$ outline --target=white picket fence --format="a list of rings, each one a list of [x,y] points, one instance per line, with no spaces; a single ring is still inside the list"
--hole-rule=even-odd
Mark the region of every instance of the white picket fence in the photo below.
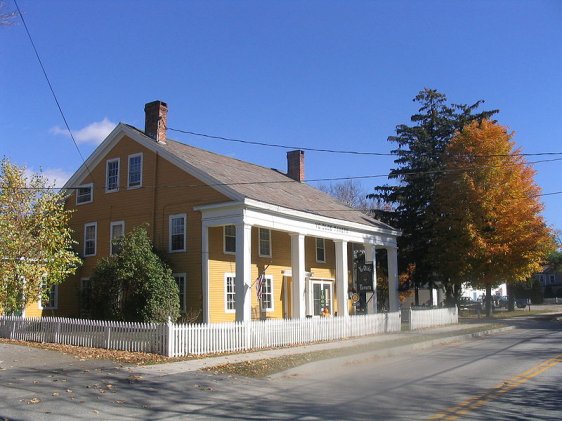
[[[348,317],[318,318],[295,320],[272,320],[230,323],[208,324],[154,324],[115,322],[60,318],[27,318],[11,316],[0,316],[0,337],[27,341],[56,343],[81,346],[155,353],[170,356],[199,355],[241,351],[311,343],[384,333],[397,332],[401,330],[400,312]]]
[[[168,344],[167,356],[176,356],[210,354],[268,348],[335,340],[384,333],[397,332],[401,330],[400,312],[346,317],[281,320],[274,320],[254,321],[243,323],[197,324],[187,324],[171,325],[170,340]]]
[[[68,345],[153,353],[162,353],[165,348],[167,330],[166,325],[150,323],[136,323],[75,319],[56,317],[38,317],[28,318],[12,316],[0,316],[0,337],[24,341],[56,343]]]
[[[458,324],[458,309],[456,306],[449,308],[443,308],[423,310],[409,310],[409,322],[410,330],[414,330],[431,327],[453,324]]]

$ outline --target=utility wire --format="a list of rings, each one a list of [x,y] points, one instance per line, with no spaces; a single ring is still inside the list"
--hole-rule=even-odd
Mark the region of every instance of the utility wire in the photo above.
[[[19,7],[17,0],[14,0],[15,5],[28,37],[30,42],[48,85],[55,102],[66,127],[68,131],[76,149],[90,176],[92,176],[91,173],[79,148],[71,130],[53,87],[48,76],[45,68],[39,54],[24,18]]]
[[[188,184],[148,185],[143,185],[143,188],[191,188],[231,186],[252,185],[279,184],[296,183],[296,181],[289,178],[285,180],[259,181],[237,182],[226,183]],[[450,174],[454,173],[475,171],[484,168],[500,168],[509,167],[518,164],[514,163],[513,164],[470,166],[471,167],[426,171],[421,171],[399,172],[394,175],[401,176],[424,175],[439,174]],[[389,177],[390,174],[378,174],[374,175],[367,175],[325,178],[309,179],[304,182],[316,182],[339,181]],[[533,161],[526,163],[531,165],[548,162],[562,161],[562,158],[553,158],[553,159]],[[20,187],[21,190],[30,189],[61,189],[61,187],[44,187],[39,188],[31,187]],[[65,188],[68,190],[73,190],[85,188],[85,184],[80,186],[69,186]],[[93,187],[98,190],[105,189],[105,186]]]
[[[195,132],[192,131],[167,127],[168,130],[190,135],[218,140],[268,147],[287,149],[295,150],[296,149],[307,151],[340,154],[360,155],[371,156],[399,156],[395,153],[386,153],[348,150],[337,150],[285,145],[256,141],[252,141],[243,139],[239,139],[221,136]],[[539,153],[525,153],[503,154],[473,155],[476,157],[500,157],[523,156],[553,156],[562,155],[562,152],[543,152]]]

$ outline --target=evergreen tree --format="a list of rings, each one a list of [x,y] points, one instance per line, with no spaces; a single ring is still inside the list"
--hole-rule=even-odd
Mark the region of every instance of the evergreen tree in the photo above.
[[[134,322],[166,322],[169,316],[174,321],[179,317],[179,291],[171,270],[158,256],[154,251],[145,227],[141,226],[136,228],[122,238],[117,240],[119,244],[119,252],[114,255],[100,260],[91,278],[92,286],[92,317],[96,319],[129,321]]]
[[[415,270],[411,278],[416,286],[431,285],[436,281],[446,282],[435,263],[430,251],[430,245],[434,242],[433,229],[437,216],[432,209],[436,182],[441,177],[443,168],[442,156],[445,148],[457,131],[461,131],[466,124],[472,121],[492,117],[498,110],[476,112],[482,101],[478,101],[472,105],[456,104],[448,105],[445,95],[435,90],[425,88],[413,100],[421,105],[418,113],[411,116],[412,125],[401,124],[396,127],[396,135],[387,139],[398,147],[391,152],[398,157],[394,161],[397,167],[391,171],[389,178],[397,183],[393,185],[377,186],[369,197],[393,205],[393,211],[376,210],[375,214],[382,220],[401,230],[403,235],[398,239],[400,272],[405,272],[410,265],[415,265]]]

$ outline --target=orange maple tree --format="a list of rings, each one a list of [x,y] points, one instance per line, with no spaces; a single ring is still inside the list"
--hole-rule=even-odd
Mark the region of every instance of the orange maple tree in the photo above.
[[[436,185],[436,210],[440,221],[435,225],[436,240],[435,253],[438,257],[440,268],[453,282],[469,282],[473,287],[486,289],[486,309],[489,316],[491,289],[506,281],[525,281],[534,273],[540,271],[541,264],[554,246],[552,233],[541,215],[543,206],[539,199],[541,190],[534,180],[535,171],[526,161],[511,139],[513,135],[504,127],[494,122],[485,120],[469,124],[452,139],[446,150],[444,158],[446,170]]]

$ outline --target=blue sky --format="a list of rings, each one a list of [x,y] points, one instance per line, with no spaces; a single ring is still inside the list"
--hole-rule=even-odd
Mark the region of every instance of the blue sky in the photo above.
[[[406,123],[417,108],[412,99],[424,86],[440,90],[454,103],[470,103],[484,98],[484,109],[501,109],[497,120],[515,132],[515,142],[527,153],[562,152],[562,2],[558,1],[198,1],[99,0],[95,2],[70,0],[35,1],[19,0],[19,5],[67,119],[86,158],[104,133],[120,121],[144,128],[144,104],[157,98],[169,104],[169,127],[229,137],[304,147],[387,152],[394,146],[386,140],[397,124]],[[41,168],[60,185],[82,162],[70,138],[63,133],[64,125],[21,22],[0,28],[0,155],[34,170]],[[312,179],[387,174],[393,166],[392,157],[363,157],[306,152],[306,179]],[[285,150],[233,144],[169,132],[170,138],[266,166],[286,170]],[[546,193],[562,191],[562,161],[536,164],[536,179]],[[547,223],[562,229],[562,195],[543,196]],[[361,181],[366,192],[384,181],[380,177]],[[5,0],[5,9],[14,9],[13,0]]]

